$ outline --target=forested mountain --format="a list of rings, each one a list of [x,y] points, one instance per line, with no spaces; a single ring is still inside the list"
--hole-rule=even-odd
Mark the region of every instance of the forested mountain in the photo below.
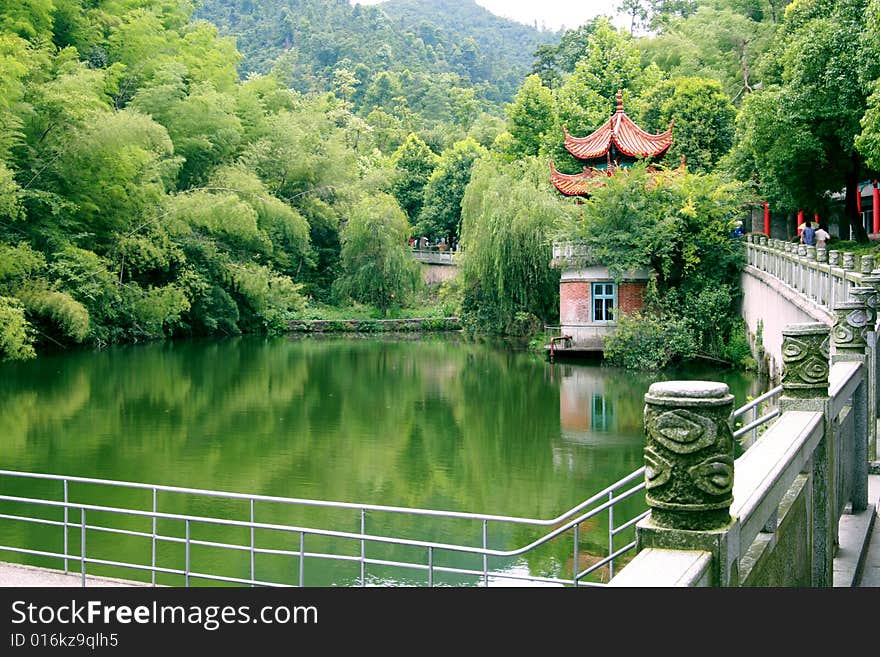
[[[880,0],[764,0],[634,1],[654,28],[649,36],[636,37],[601,17],[560,37],[495,18],[471,2],[395,0],[378,6],[350,6],[346,0],[205,0],[201,12],[223,28],[194,16],[191,0],[0,0],[0,358],[32,358],[36,348],[82,343],[95,345],[178,336],[285,330],[287,319],[334,305],[350,311],[352,299],[384,312],[413,298],[406,238],[416,235],[459,241],[472,264],[442,302],[482,331],[519,331],[550,322],[556,305],[549,249],[558,217],[570,214],[590,232],[589,208],[561,197],[549,183],[549,159],[566,174],[581,170],[562,147],[563,125],[573,134],[588,134],[606,120],[621,89],[627,112],[648,130],[658,131],[675,121],[675,142],[666,155],[675,168],[684,156],[693,179],[672,191],[686,200],[633,216],[666,216],[684,244],[693,244],[683,217],[699,216],[687,196],[706,187],[703,175],[723,175],[781,214],[803,209],[833,218],[829,192],[847,188],[846,216],[836,218],[842,235],[856,216],[855,191],[880,171]],[[692,314],[672,295],[667,305],[693,326],[700,317],[733,317],[735,284],[722,288],[708,275],[686,297],[695,300]],[[654,230],[617,230],[627,256],[652,254]],[[703,292],[712,292],[718,312],[706,313]],[[699,335],[724,337],[715,327],[702,327]],[[699,267],[698,253],[686,266]]]
[[[557,42],[559,36],[495,16],[471,0],[395,0],[377,5],[350,5],[348,0],[202,0],[197,15],[218,25],[222,34],[234,35],[243,58],[240,68],[242,74],[280,70],[291,87],[301,92],[333,89],[337,70],[343,69],[355,74],[353,102],[368,102],[367,93],[370,84],[380,72],[406,73],[409,78],[419,78],[417,85],[404,80],[402,94],[412,104],[418,101],[418,86],[425,86],[425,77],[453,74],[461,78],[457,86],[474,86],[478,97],[497,103],[510,100],[531,65],[532,54],[538,45]]]

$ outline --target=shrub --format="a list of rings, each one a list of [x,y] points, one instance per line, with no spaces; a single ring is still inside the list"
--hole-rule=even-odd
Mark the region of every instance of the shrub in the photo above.
[[[619,317],[616,331],[605,340],[605,359],[612,364],[631,369],[657,370],[662,369],[675,362],[692,357],[696,351],[695,341],[686,321],[680,318],[652,314],[635,313]]]

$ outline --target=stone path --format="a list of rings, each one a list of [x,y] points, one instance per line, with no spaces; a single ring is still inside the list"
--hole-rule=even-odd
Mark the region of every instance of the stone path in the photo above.
[[[873,507],[874,515],[872,528],[867,551],[865,555],[861,573],[857,586],[862,587],[880,587],[880,519],[878,515],[880,511],[880,486],[876,483],[880,476],[872,475],[869,479],[869,505]]]
[[[81,575],[77,573],[65,574],[61,571],[22,565],[4,563],[0,563],[0,587],[82,587]],[[86,580],[86,586],[116,587],[137,586],[148,586],[148,584],[117,579],[91,576],[87,575]]]

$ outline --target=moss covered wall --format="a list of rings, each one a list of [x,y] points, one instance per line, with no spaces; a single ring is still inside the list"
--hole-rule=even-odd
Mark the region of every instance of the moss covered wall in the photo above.
[[[812,536],[810,521],[811,494],[808,476],[800,475],[786,494],[780,505],[776,534],[761,533],[744,555],[740,564],[741,585],[752,587],[809,587],[811,583],[811,570],[810,547]]]

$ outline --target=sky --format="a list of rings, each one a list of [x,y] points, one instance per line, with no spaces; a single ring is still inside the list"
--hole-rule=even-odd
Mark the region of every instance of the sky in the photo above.
[[[614,15],[614,2],[595,0],[476,0],[477,3],[495,14],[533,26],[536,20],[539,28],[543,26],[548,29],[557,30],[564,26],[568,28],[576,28],[599,14]],[[384,0],[349,0],[353,4],[376,4]]]

